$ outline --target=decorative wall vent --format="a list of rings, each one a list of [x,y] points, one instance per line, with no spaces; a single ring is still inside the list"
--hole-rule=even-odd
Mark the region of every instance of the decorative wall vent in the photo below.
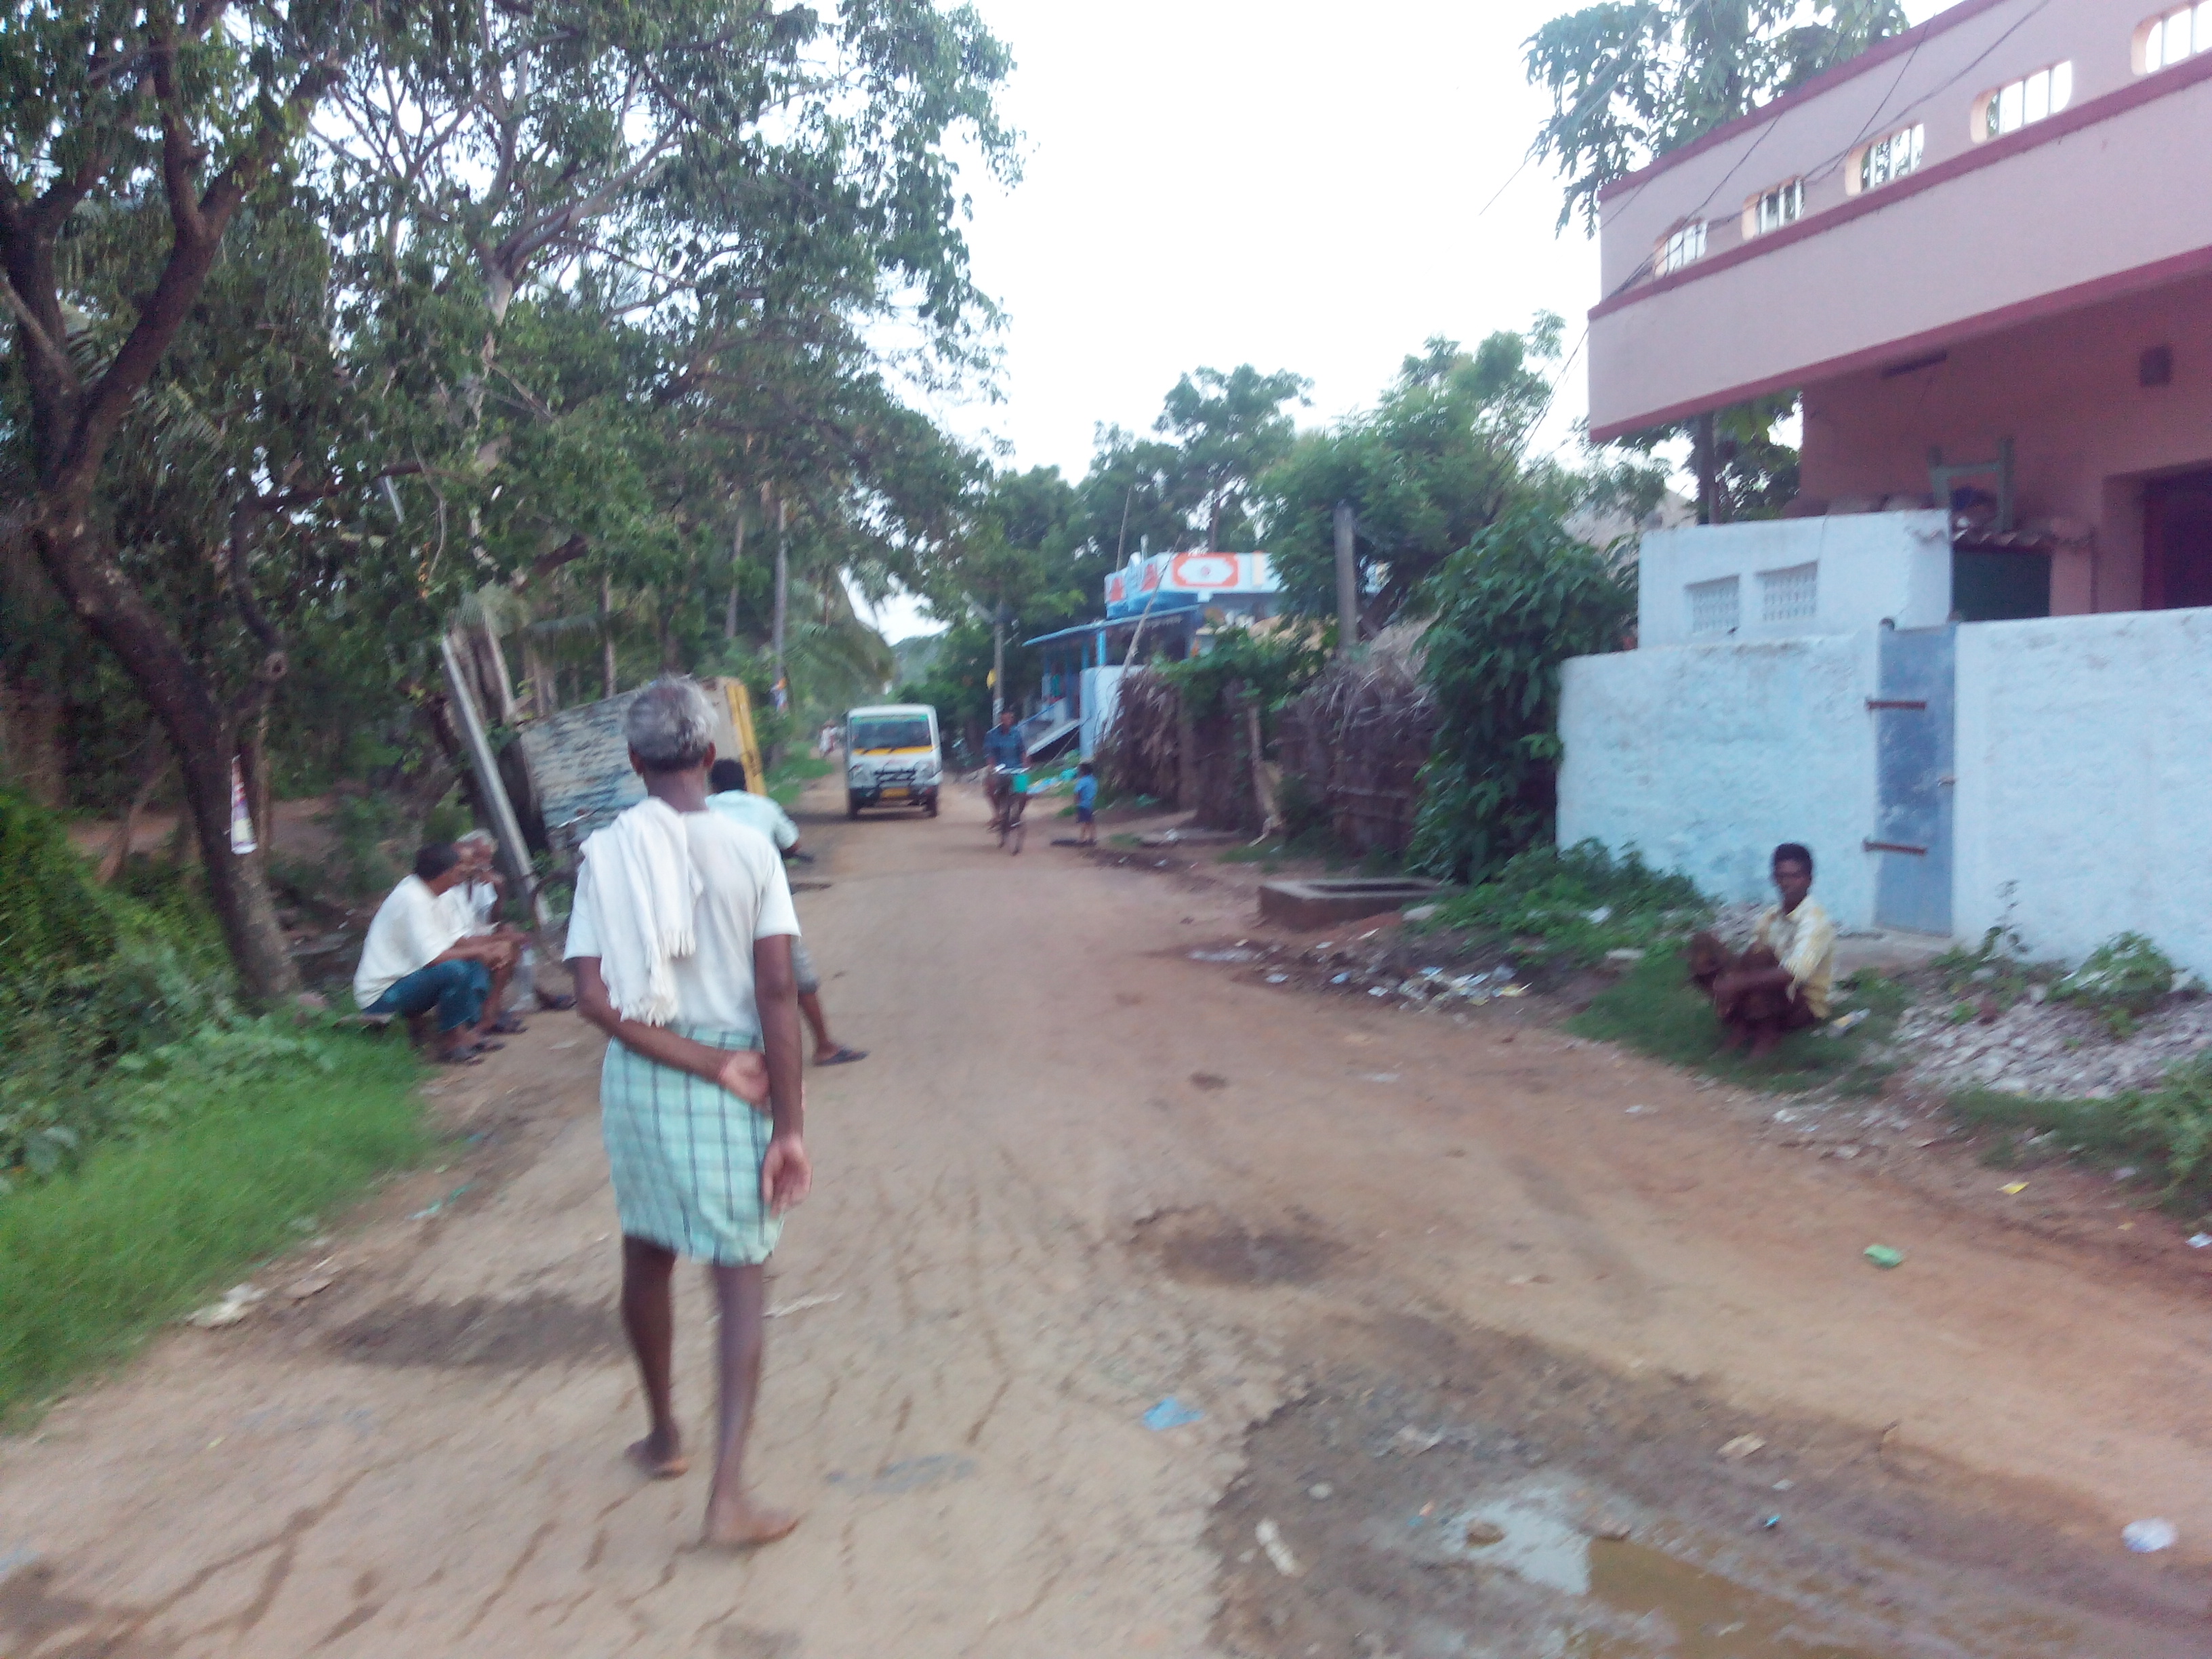
[[[1689,584],[1686,587],[1690,615],[1689,633],[1694,637],[1723,636],[1736,632],[1741,622],[1740,579],[1733,574],[1723,578]]]
[[[1763,623],[1771,624],[1814,620],[1818,611],[1818,562],[1808,562],[1801,565],[1759,573],[1760,617]]]

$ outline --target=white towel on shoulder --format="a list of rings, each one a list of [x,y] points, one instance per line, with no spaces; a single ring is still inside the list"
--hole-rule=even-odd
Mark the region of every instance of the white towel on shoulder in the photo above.
[[[582,851],[592,888],[601,946],[601,970],[611,1001],[622,1017],[655,1025],[670,1024],[678,1012],[677,991],[671,963],[695,951],[694,907],[703,885],[691,860],[687,831],[680,815],[659,799],[649,797],[586,839]]]

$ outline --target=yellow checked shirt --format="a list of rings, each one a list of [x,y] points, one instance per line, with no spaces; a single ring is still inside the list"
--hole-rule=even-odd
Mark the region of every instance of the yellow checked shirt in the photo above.
[[[1838,929],[1819,902],[1808,895],[1790,915],[1784,915],[1778,905],[1769,907],[1758,920],[1754,941],[1769,948],[1789,974],[1810,1011],[1823,1020],[1828,1017]]]

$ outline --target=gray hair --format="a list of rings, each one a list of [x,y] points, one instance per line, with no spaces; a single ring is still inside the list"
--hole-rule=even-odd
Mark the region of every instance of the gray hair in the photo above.
[[[458,847],[466,847],[478,845],[496,848],[496,837],[489,830],[478,828],[470,830],[457,838],[454,844]]]
[[[629,745],[649,770],[659,772],[682,770],[702,764],[713,744],[712,708],[701,688],[686,677],[665,674],[636,692],[624,718],[624,736]]]

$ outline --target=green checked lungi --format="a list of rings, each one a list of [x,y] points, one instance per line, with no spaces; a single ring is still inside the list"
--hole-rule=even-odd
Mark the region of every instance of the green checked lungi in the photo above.
[[[716,1084],[660,1065],[610,1040],[603,1065],[601,1085],[603,1128],[623,1234],[655,1243],[688,1257],[725,1266],[757,1265],[766,1260],[780,1238],[781,1220],[769,1214],[761,1196],[761,1167],[772,1133],[772,1120]],[[696,1041],[724,1049],[759,1048],[757,1035],[679,1025],[668,1028]]]

